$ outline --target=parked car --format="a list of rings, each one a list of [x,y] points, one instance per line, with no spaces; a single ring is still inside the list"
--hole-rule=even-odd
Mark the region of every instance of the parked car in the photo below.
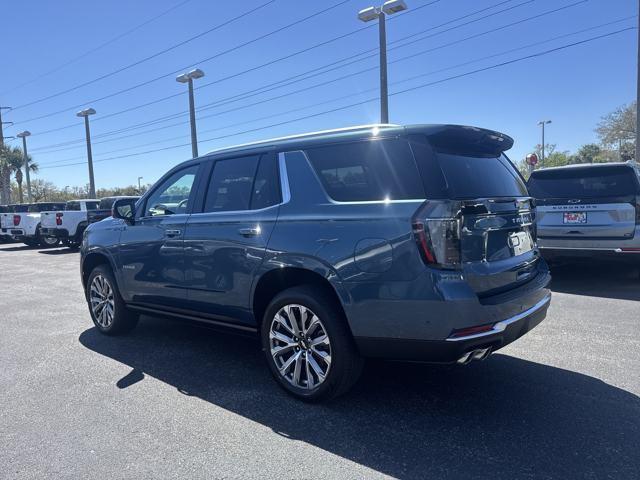
[[[12,241],[12,239],[9,233],[5,233],[1,228],[1,225],[0,228],[0,243],[6,243]],[[0,205],[0,226],[2,219],[1,221],[2,214],[12,213],[12,206],[10,205]]]
[[[64,211],[50,211],[42,212],[41,217],[41,228],[42,234],[57,239],[67,246],[72,248],[80,245],[84,231],[88,224],[88,216],[90,212],[98,209],[99,204],[99,200],[95,199],[83,199],[67,201],[64,207]]]
[[[401,126],[377,125],[301,135],[225,149],[182,163],[163,176],[138,202],[125,200],[114,203],[114,218],[88,226],[81,249],[81,274],[90,313],[97,330],[110,336],[132,330],[140,313],[197,321],[259,335],[271,373],[285,390],[303,400],[323,400],[346,392],[358,377],[364,357],[462,364],[481,359],[525,334],[544,319],[550,300],[548,269],[535,244],[532,203],[522,177],[503,153],[514,141],[502,133],[471,127],[444,125]]]
[[[616,258],[640,262],[640,168],[636,162],[621,163],[585,164],[543,169],[533,172],[528,182],[529,191],[537,202],[537,224],[539,247],[546,259],[553,260],[570,257],[585,257],[591,259],[597,257]]]
[[[44,211],[52,211],[61,210],[65,207],[63,202],[43,202],[21,205],[15,205],[13,213],[8,213],[2,214],[0,228],[2,228],[2,232],[6,232],[15,240],[23,243],[29,246],[40,246],[44,248],[48,248],[56,246],[59,242],[58,238],[43,234],[41,227],[41,213]]]
[[[113,196],[111,197],[106,197],[101,199],[97,210],[90,211],[88,215],[88,222],[89,224],[97,222],[105,219],[111,216],[112,212],[112,208],[115,201],[122,199],[126,199],[136,201],[141,197],[137,196]]]
[[[27,212],[28,208],[28,205],[15,204],[5,205],[4,211],[0,212],[0,237],[3,242],[10,242],[14,241],[11,232],[11,228],[13,225],[13,213],[17,211],[20,212]]]

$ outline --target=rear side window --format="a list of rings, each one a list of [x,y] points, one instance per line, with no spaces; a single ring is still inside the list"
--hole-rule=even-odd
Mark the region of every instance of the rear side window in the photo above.
[[[68,202],[65,207],[65,210],[70,211],[77,211],[81,210],[81,207],[79,202]]]
[[[537,198],[584,198],[608,196],[618,196],[635,195],[639,192],[638,181],[633,169],[626,167],[601,167],[585,168],[577,167],[563,170],[541,170],[533,174],[528,183],[529,189],[532,195]]]
[[[436,152],[435,154],[448,186],[449,197],[456,198],[516,197],[529,195],[525,184],[511,163],[504,156],[494,157],[463,155],[452,153]]]
[[[99,205],[99,202],[95,201],[93,202],[86,202],[86,209],[89,210],[97,210]],[[109,207],[108,207],[109,209],[111,208]]]
[[[425,198],[424,188],[411,150],[406,140],[396,139],[381,139],[351,143],[330,145],[306,150],[309,159],[329,196],[335,201],[369,201],[415,199]]]
[[[253,210],[265,208],[280,203],[281,194],[280,190],[278,166],[276,155],[265,155],[261,157],[253,186],[250,208]]]
[[[57,211],[64,210],[65,204],[37,204],[29,206],[29,213],[36,213],[48,211]]]
[[[248,156],[216,161],[211,177],[205,201],[204,212],[240,211],[249,209],[254,178],[258,166],[259,156]]]

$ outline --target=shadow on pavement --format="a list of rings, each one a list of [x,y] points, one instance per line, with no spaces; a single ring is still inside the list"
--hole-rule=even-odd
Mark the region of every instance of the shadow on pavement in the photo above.
[[[403,478],[577,478],[632,478],[640,468],[640,398],[589,376],[500,354],[494,355],[485,362],[458,368],[379,362],[369,362],[361,380],[349,394],[325,405],[308,405],[290,398],[272,380],[256,341],[165,320],[143,318],[137,329],[128,336],[116,338],[103,336],[94,328],[84,331],[78,339],[86,348],[127,365],[134,370],[122,379],[112,379],[121,388],[126,388],[150,376],[171,385],[186,395],[194,396],[266,426],[284,437],[304,442],[386,474]]]
[[[619,262],[614,263],[600,262],[577,262],[563,263],[552,267],[551,271],[552,277],[551,289],[556,292],[616,299],[640,301],[640,265],[630,265]]]
[[[73,249],[65,247],[63,248],[58,248],[41,250],[37,253],[43,254],[50,255],[61,255],[78,253],[80,251],[77,249]]]
[[[0,248],[0,252],[8,252],[23,251],[36,250],[40,247],[34,246],[21,245],[17,246],[14,246],[6,248]]]

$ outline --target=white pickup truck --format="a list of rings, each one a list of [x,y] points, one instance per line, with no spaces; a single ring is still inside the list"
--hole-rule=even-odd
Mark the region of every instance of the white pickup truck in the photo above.
[[[43,234],[49,237],[53,237],[70,247],[76,247],[80,245],[84,231],[87,227],[89,222],[89,216],[95,211],[99,209],[100,201],[96,199],[69,200],[66,204],[63,211],[46,211],[41,213],[41,226]]]
[[[64,203],[54,202],[43,202],[38,203],[15,206],[13,213],[3,213],[0,217],[0,230],[3,234],[11,236],[15,240],[20,241],[29,246],[40,246],[44,248],[55,247],[59,242],[58,238],[49,236],[43,233],[41,226],[41,212],[46,211],[55,211],[64,209]]]

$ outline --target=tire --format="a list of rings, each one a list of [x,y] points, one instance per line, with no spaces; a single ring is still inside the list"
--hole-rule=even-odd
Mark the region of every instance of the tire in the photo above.
[[[100,332],[107,335],[118,335],[130,332],[137,324],[138,318],[137,314],[128,309],[119,292],[117,286],[115,279],[111,270],[107,265],[99,265],[93,269],[88,278],[86,288],[86,298],[93,323]],[[98,304],[103,304],[100,308]]]
[[[42,248],[53,248],[59,245],[60,241],[57,237],[46,237],[41,235],[40,229],[38,229],[36,233],[36,240],[35,244],[40,246]]]
[[[320,289],[310,286],[301,286],[288,289],[277,295],[266,309],[261,326],[261,338],[263,350],[270,369],[279,385],[292,395],[304,401],[315,402],[332,399],[348,391],[359,378],[363,365],[363,360],[358,354],[345,318],[335,300]],[[293,316],[297,321],[295,327],[290,321],[289,316]],[[307,333],[296,334],[305,328]]]

